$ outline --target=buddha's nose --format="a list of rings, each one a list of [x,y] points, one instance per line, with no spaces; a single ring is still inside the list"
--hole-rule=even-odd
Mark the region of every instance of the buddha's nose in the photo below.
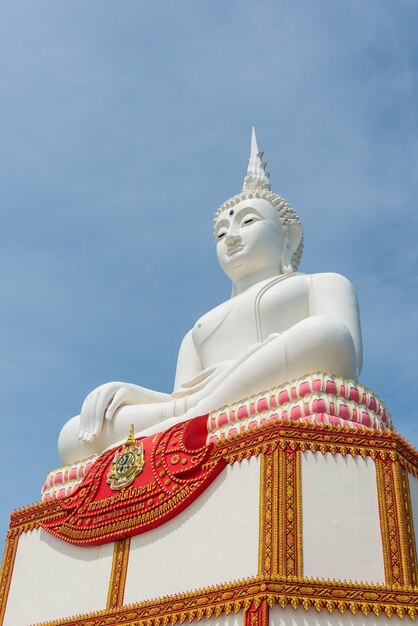
[[[240,236],[236,234],[228,233],[225,239],[225,242],[227,246],[232,246],[236,244],[240,239]]]

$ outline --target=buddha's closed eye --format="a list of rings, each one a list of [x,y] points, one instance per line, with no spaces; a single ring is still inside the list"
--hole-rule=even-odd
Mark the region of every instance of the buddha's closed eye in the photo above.
[[[256,214],[251,214],[246,216],[245,216],[241,223],[242,226],[247,226],[260,220],[263,219],[262,217]]]

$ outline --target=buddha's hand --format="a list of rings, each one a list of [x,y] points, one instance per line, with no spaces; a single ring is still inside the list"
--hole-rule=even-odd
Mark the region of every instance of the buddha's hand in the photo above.
[[[171,394],[174,399],[194,395],[203,390],[208,390],[210,385],[221,379],[223,374],[231,365],[234,361],[225,361],[213,366],[205,369],[198,373],[191,379],[181,383],[177,389]]]
[[[122,406],[158,402],[164,402],[171,398],[168,394],[157,392],[130,383],[112,382],[100,386],[92,391],[86,398],[82,406],[80,417],[80,429],[78,437],[82,440],[87,442],[91,441],[100,434],[105,420],[111,421],[114,416],[116,411]]]

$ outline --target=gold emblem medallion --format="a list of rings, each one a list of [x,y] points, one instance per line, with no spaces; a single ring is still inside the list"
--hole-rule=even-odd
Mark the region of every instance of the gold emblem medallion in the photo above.
[[[138,445],[134,437],[134,425],[131,426],[130,434],[121,451],[116,453],[107,476],[107,482],[112,490],[123,490],[132,484],[136,477],[142,472],[145,462],[144,449],[141,441]]]

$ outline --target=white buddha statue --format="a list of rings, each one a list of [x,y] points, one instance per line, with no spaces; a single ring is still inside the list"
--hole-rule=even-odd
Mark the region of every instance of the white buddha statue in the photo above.
[[[92,391],[84,401],[80,416],[73,417],[62,429],[59,439],[59,452],[64,465],[104,450],[125,439],[133,423],[137,435],[147,435],[167,428],[177,422],[210,412],[224,405],[293,379],[319,371],[357,380],[362,365],[362,344],[357,299],[352,285],[343,276],[331,273],[309,275],[296,272],[303,249],[302,227],[296,214],[287,201],[272,192],[253,129],[250,160],[242,191],[221,206],[215,215],[215,238],[217,255],[220,265],[232,282],[232,297],[205,314],[185,336],[180,348],[173,394],[166,394],[129,383],[113,382],[105,384]]]

